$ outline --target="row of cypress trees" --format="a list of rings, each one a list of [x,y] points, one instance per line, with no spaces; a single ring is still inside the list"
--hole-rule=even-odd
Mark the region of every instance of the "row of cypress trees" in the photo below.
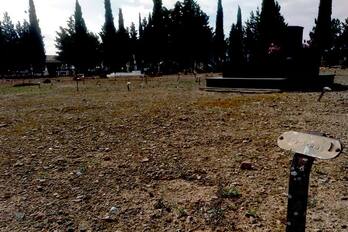
[[[229,38],[225,40],[222,1],[218,0],[215,32],[209,25],[209,18],[194,0],[184,0],[176,3],[173,9],[164,8],[161,0],[153,0],[153,12],[147,17],[143,18],[139,17],[138,36],[133,23],[130,29],[124,27],[122,10],[119,11],[119,25],[116,31],[110,0],[105,0],[105,21],[100,34],[102,42],[100,46],[95,46],[97,41],[97,35],[88,33],[81,13],[81,7],[76,0],[75,15],[69,19],[67,27],[61,28],[56,40],[60,58],[65,62],[73,65],[81,71],[85,72],[87,68],[100,63],[108,71],[126,70],[126,66],[134,68],[134,63],[140,68],[155,71],[161,70],[167,72],[173,72],[185,69],[196,69],[221,71],[223,64],[226,60],[226,53],[229,61],[238,62],[242,61],[246,51],[251,54],[260,54],[271,40],[281,40],[286,27],[285,19],[281,16],[279,4],[273,0],[264,0],[262,4],[262,10],[252,14],[245,28],[243,28],[241,11],[239,7],[237,23],[232,26]],[[79,33],[83,34],[91,38],[90,41],[77,40],[73,38]],[[79,51],[79,46],[84,47],[83,51]],[[80,33],[77,28],[85,28]],[[78,46],[69,46],[75,42]],[[100,55],[98,60],[98,50]]]
[[[215,31],[209,25],[209,18],[194,0],[184,0],[176,3],[172,9],[163,8],[162,0],[153,0],[153,12],[143,19],[139,14],[139,26],[136,30],[135,23],[131,24],[130,28],[125,28],[122,9],[118,13],[118,27],[115,26],[110,0],[104,0],[105,8],[105,22],[99,35],[88,31],[79,2],[76,1],[74,14],[69,18],[65,27],[61,27],[57,33],[56,44],[60,60],[67,64],[72,65],[80,72],[85,73],[97,67],[107,72],[136,69],[140,68],[149,72],[176,72],[185,69],[200,69],[206,71],[221,71],[223,64],[229,62],[237,65],[249,60],[262,60],[271,42],[281,43],[284,38],[287,24],[280,12],[280,5],[274,0],[263,0],[261,8],[252,13],[243,27],[242,22],[242,11],[238,7],[237,22],[232,25],[229,37],[225,39],[222,1],[218,0]],[[7,13],[0,25],[0,48],[4,55],[0,56],[0,73],[5,74],[28,69],[34,72],[42,72],[45,61],[45,50],[33,0],[29,0],[29,22],[25,21],[14,26]],[[311,35],[311,46],[316,47],[323,53],[328,51],[335,55],[335,59],[331,59],[334,64],[348,48],[348,19],[342,23],[336,19],[331,20],[332,0],[321,0],[316,24]]]
[[[61,60],[76,67],[79,72],[86,72],[90,67],[94,67],[99,64],[108,72],[133,69],[138,68],[146,69],[156,73],[159,69],[168,72],[173,72],[182,69],[188,69],[201,64],[205,69],[213,57],[213,34],[212,29],[209,25],[208,17],[194,0],[186,0],[176,3],[173,9],[167,10],[162,4],[162,0],[154,0],[153,12],[147,17],[142,18],[139,14],[139,27],[137,31],[133,22],[130,28],[125,28],[122,11],[122,9],[119,10],[118,28],[116,29],[112,10],[110,0],[105,0],[105,22],[100,33],[101,44],[98,44],[98,36],[89,32],[86,27],[81,12],[80,4],[76,0],[75,12],[74,16],[69,18],[68,23],[66,27],[61,27],[57,35],[56,42],[59,56]],[[78,34],[83,34],[91,40],[84,40],[77,38]],[[78,50],[79,46],[83,47],[82,51]],[[83,28],[83,31],[79,31],[78,28]],[[222,36],[222,44],[225,40]]]
[[[81,9],[77,0],[74,18],[70,19],[67,28],[62,28],[57,38],[57,46],[61,59],[78,67],[91,63],[100,64],[108,71],[116,71],[129,69],[140,68],[156,72],[160,70],[166,72],[175,72],[184,69],[196,69],[221,71],[224,63],[231,62],[237,65],[249,60],[253,61],[262,60],[266,54],[270,43],[282,44],[285,40],[287,23],[281,13],[281,8],[276,0],[263,0],[261,8],[252,13],[243,27],[241,9],[238,7],[237,22],[232,25],[229,37],[225,39],[222,1],[218,0],[215,31],[209,26],[209,18],[194,0],[184,0],[175,4],[173,9],[164,8],[161,0],[153,0],[153,11],[148,17],[142,18],[139,14],[139,27],[137,31],[133,22],[129,29],[124,26],[122,10],[119,10],[119,25],[116,31],[110,0],[105,0],[105,21],[100,36],[102,41],[100,47],[85,44],[85,50],[92,49],[88,54],[93,54],[87,62],[88,55],[77,50],[74,51],[64,47],[65,39],[73,41],[64,34],[77,33],[76,29],[81,23],[85,25],[81,14],[76,14]],[[348,42],[342,42],[339,46],[335,43],[337,37],[343,38],[347,33],[346,24],[339,22],[340,28],[336,34],[331,33],[334,29],[332,28],[333,22],[337,23],[337,19],[331,20],[332,0],[321,0],[316,26],[313,30],[310,44],[322,51],[336,47],[344,48],[348,46]],[[72,61],[64,53],[71,52],[80,57]],[[97,40],[97,35],[90,34],[94,39],[94,45]],[[99,62],[96,58],[99,51]],[[82,46],[83,42],[77,42]]]

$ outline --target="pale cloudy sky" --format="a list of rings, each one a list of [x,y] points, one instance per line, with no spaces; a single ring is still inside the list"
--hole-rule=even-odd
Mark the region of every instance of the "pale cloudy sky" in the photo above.
[[[72,15],[74,11],[75,0],[34,0],[38,17],[40,21],[40,26],[44,37],[47,54],[56,54],[55,43],[56,32],[60,26],[65,26],[68,17]],[[282,8],[281,11],[289,25],[300,25],[305,27],[305,39],[314,24],[314,19],[317,15],[319,3],[319,0],[278,0]],[[152,0],[111,0],[115,21],[115,25],[117,25],[118,9],[122,8],[125,19],[125,23],[128,27],[131,22],[135,22],[137,26],[139,12],[144,16],[148,15],[152,8]],[[228,34],[231,26],[236,20],[237,6],[241,5],[244,22],[249,16],[250,11],[254,10],[261,5],[261,0],[223,0],[225,30],[225,34]],[[79,0],[82,7],[83,13],[88,29],[93,32],[98,33],[104,21],[104,0]],[[27,18],[28,0],[0,0],[0,15],[7,11],[14,22],[21,21],[25,18]],[[333,0],[333,17],[338,18],[342,20],[348,17],[348,0]],[[213,27],[215,25],[216,5],[218,0],[196,0],[201,7],[210,17],[210,22]],[[164,5],[168,8],[172,8],[177,0],[163,0]]]

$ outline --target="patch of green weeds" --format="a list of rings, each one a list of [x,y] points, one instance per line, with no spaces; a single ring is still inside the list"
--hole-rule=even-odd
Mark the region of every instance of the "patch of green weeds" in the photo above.
[[[214,207],[210,208],[207,212],[209,216],[209,221],[211,221],[214,225],[218,225],[221,221],[222,222],[225,216],[225,210],[220,207],[222,206],[217,206],[219,207]]]
[[[232,186],[230,187],[228,187],[222,188],[221,192],[221,196],[225,198],[239,198],[241,195],[239,191],[236,187]]]
[[[178,218],[180,218],[188,216],[188,214],[185,208],[181,207],[177,207],[176,209],[178,214]]]
[[[247,211],[245,215],[245,216],[250,217],[257,218],[258,216],[257,217],[257,212],[254,210],[251,209]]]
[[[315,198],[309,198],[308,203],[308,208],[315,208],[318,204],[318,200]]]
[[[87,169],[86,165],[82,164],[79,166],[79,170],[81,174],[82,174],[86,173]]]

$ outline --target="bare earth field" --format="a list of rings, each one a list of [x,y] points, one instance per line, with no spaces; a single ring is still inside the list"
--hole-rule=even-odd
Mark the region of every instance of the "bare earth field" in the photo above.
[[[131,78],[131,91],[127,92],[126,79],[110,80],[87,80],[80,84],[80,92],[75,91],[75,82],[65,79],[41,86],[13,87],[11,81],[2,81],[0,85],[0,231],[173,231],[177,232],[192,231],[200,232],[219,231],[285,231],[288,178],[292,155],[277,147],[277,138],[282,132],[293,130],[302,132],[318,131],[341,140],[343,144],[348,145],[348,91],[326,93],[321,102],[316,102],[320,93],[282,93],[260,94],[220,93],[200,91],[198,85],[191,76],[182,77],[179,84],[176,76],[166,76],[150,79],[147,85],[137,78]],[[316,161],[312,169],[307,227],[310,232],[348,231],[348,159],[346,150],[339,158],[329,161]],[[338,71],[337,82],[348,85],[348,71]],[[244,161],[253,164],[253,170],[242,170],[241,165]]]

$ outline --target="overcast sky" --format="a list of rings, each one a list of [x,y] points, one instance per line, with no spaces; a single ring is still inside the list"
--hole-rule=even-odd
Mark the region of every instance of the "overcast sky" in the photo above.
[[[47,54],[56,54],[55,43],[56,32],[60,26],[65,26],[68,17],[72,15],[74,11],[75,0],[34,0],[41,29],[44,37]],[[314,19],[317,15],[319,3],[319,0],[278,0],[282,8],[281,11],[289,25],[300,25],[305,27],[305,39],[314,24]],[[126,26],[129,26],[131,22],[138,23],[138,14],[141,13],[145,17],[152,9],[152,0],[111,0],[112,7],[115,19],[115,25],[117,25],[118,9],[122,8]],[[225,34],[228,34],[231,26],[236,20],[237,6],[240,5],[242,10],[243,22],[249,17],[250,11],[254,10],[260,5],[262,0],[223,0],[225,30]],[[96,33],[100,31],[104,21],[104,0],[79,0],[82,8],[84,18],[89,30]],[[7,11],[14,22],[21,21],[28,18],[27,9],[28,11],[28,0],[0,0],[0,15]],[[348,0],[333,0],[333,17],[338,18],[342,20],[348,17]],[[211,26],[215,26],[215,21],[217,0],[197,0],[203,11],[207,13],[210,17]],[[168,8],[172,8],[177,0],[163,0],[163,4]]]

